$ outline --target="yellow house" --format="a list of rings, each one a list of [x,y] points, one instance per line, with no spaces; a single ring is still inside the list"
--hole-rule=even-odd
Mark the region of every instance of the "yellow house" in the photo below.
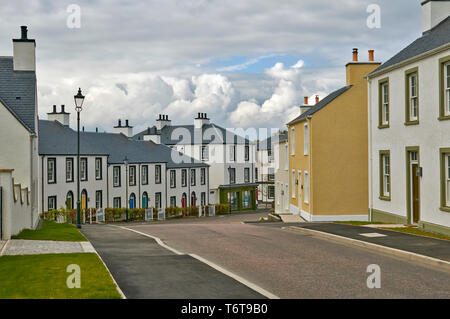
[[[353,48],[353,61],[346,65],[346,86],[337,90],[320,101],[316,97],[316,104],[312,106],[307,105],[307,97],[301,109],[301,115],[287,124],[289,132],[289,167],[290,213],[299,214],[308,221],[321,221],[368,220],[368,112],[367,81],[366,76],[381,64],[373,61],[373,50],[369,50],[369,62],[358,62],[358,50]]]

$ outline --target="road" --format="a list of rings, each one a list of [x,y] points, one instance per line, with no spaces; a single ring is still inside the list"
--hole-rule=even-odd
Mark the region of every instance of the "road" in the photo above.
[[[255,221],[266,214],[248,214],[200,219],[183,219],[169,222],[150,224],[128,224],[127,227],[160,238],[165,244],[186,254],[195,254],[204,258],[282,298],[450,298],[450,274],[447,272],[378,253],[353,246],[349,246],[316,237],[283,230],[281,223],[273,224],[244,224],[243,221]],[[368,289],[367,284],[367,267],[372,264],[380,265],[381,271],[381,289]]]

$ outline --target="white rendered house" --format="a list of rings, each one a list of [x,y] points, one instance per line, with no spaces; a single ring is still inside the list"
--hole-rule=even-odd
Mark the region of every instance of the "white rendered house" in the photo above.
[[[423,1],[422,9],[423,35],[382,65],[368,76],[369,84],[369,156],[370,177],[369,205],[371,220],[415,224],[427,230],[450,234],[450,1]]]

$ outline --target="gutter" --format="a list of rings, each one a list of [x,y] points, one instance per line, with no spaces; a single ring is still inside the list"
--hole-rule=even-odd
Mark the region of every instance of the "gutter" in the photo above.
[[[371,100],[372,93],[371,88],[371,81],[368,81],[368,124],[369,122],[368,129],[368,147],[369,155],[368,159],[369,171],[369,177],[368,175],[369,183],[368,187],[369,191],[369,221],[372,221],[373,198],[373,165],[372,142],[372,123]]]

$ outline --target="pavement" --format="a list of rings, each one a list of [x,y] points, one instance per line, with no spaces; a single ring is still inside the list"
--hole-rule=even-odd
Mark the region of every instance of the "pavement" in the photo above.
[[[318,231],[329,234],[341,236],[346,238],[353,239],[383,246],[413,253],[429,257],[446,261],[450,261],[450,241],[402,233],[389,230],[375,229],[370,227],[331,223],[307,223],[294,226],[296,227]],[[388,224],[383,227],[390,227]]]
[[[31,240],[9,240],[6,245],[3,251],[3,255],[8,255],[12,256],[17,255],[25,255],[48,254],[82,253],[86,253],[95,252],[92,246],[89,242],[77,242],[55,241]]]
[[[292,214],[281,214],[279,215],[282,221],[282,222],[287,223],[298,223],[305,222],[305,221],[301,216]]]
[[[89,239],[105,263],[121,289],[127,298],[138,299],[147,298],[158,299],[260,299],[265,297],[245,285],[187,254],[179,254],[161,246],[156,240],[119,227],[108,225],[84,225],[81,232]],[[186,236],[185,241],[189,241],[193,239]],[[162,225],[156,224],[152,226],[158,228]]]

